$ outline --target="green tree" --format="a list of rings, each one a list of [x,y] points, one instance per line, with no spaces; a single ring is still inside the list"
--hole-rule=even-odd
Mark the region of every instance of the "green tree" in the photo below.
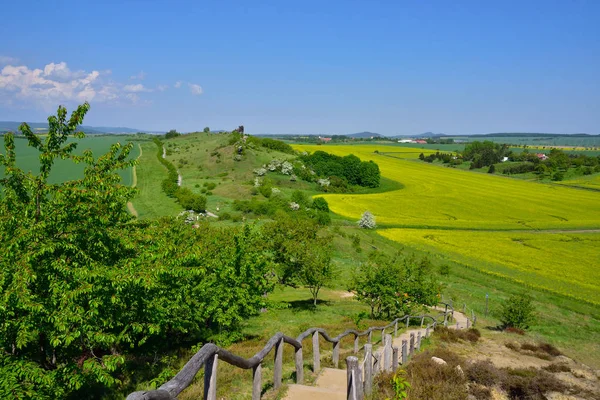
[[[379,318],[384,315],[389,318],[398,315],[403,315],[409,313],[416,307],[420,305],[434,305],[437,301],[437,295],[440,290],[440,285],[435,279],[429,260],[425,258],[420,260],[412,258],[405,258],[399,254],[391,257],[377,251],[370,254],[368,262],[360,266],[353,276],[351,287],[356,293],[357,300],[364,302],[371,308],[371,318]]]
[[[318,197],[313,200],[312,206],[317,210],[324,212],[330,212],[329,208],[328,203],[325,198],[321,197]]]
[[[307,287],[311,292],[313,303],[316,307],[320,289],[332,279],[335,273],[331,263],[332,245],[332,237],[319,235],[319,225],[311,219],[294,217],[283,214],[277,221],[269,224],[265,228],[265,246],[271,253],[277,269],[278,277],[280,283],[294,287],[299,286]]]
[[[173,138],[179,136],[180,136],[180,132],[179,134],[175,129],[172,129],[165,134],[165,139],[168,139]]]
[[[73,155],[78,143],[68,139],[85,137],[77,130],[90,106],[86,103],[77,108],[68,120],[66,108],[59,106],[57,115],[49,118],[49,131],[44,141],[34,134],[26,123],[19,128],[30,146],[39,151],[39,174],[26,173],[17,166],[13,133],[4,136],[5,154],[0,156],[0,163],[5,169],[5,177],[0,182],[4,193],[0,201],[0,237],[4,250],[0,262],[0,288],[2,292],[0,299],[0,346],[3,350],[0,356],[0,396],[14,398],[60,398],[90,382],[101,382],[113,386],[117,381],[111,374],[124,359],[123,355],[104,351],[94,355],[98,348],[109,349],[118,337],[105,331],[112,319],[110,298],[114,291],[99,272],[128,250],[119,240],[119,233],[112,228],[126,224],[131,220],[125,205],[134,196],[134,190],[121,184],[116,171],[134,165],[128,158],[132,145],[113,145],[107,154],[95,160],[88,149],[81,156]],[[52,184],[47,181],[54,163],[59,158],[86,163],[83,178],[59,184]],[[11,383],[18,382],[10,392],[5,392]]]
[[[500,314],[500,320],[503,326],[506,328],[510,327],[522,329],[528,329],[531,324],[535,321],[535,308],[533,304],[533,299],[526,292],[521,294],[512,296],[502,303]]]
[[[210,133],[210,129],[209,127],[205,127],[203,130],[204,133]]]
[[[488,171],[487,172],[491,174],[495,173],[496,169],[494,164],[491,164],[489,167]]]

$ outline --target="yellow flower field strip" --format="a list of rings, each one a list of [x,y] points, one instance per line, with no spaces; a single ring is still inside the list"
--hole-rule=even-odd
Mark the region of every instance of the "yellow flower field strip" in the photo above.
[[[393,229],[377,230],[383,236],[399,243],[429,251],[439,252],[451,259],[481,270],[522,282],[531,286],[538,287],[595,303],[600,305],[600,233],[542,233],[520,232],[488,232],[435,230]]]

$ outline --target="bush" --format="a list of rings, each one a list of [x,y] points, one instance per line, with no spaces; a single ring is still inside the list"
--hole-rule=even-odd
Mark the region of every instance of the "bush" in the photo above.
[[[465,372],[468,378],[472,381],[478,384],[486,386],[492,386],[496,384],[500,379],[500,371],[495,367],[491,361],[486,360],[484,361],[477,361],[472,363],[468,365]]]
[[[511,328],[528,329],[531,323],[535,322],[535,310],[531,296],[524,293],[519,295],[514,295],[502,303],[501,310],[500,320],[504,328]]]
[[[312,206],[317,210],[325,212],[329,212],[328,202],[324,198],[320,197],[318,197],[313,200],[313,202]]]
[[[359,227],[367,229],[373,229],[376,227],[376,223],[374,215],[370,212],[369,211],[365,211],[362,216],[361,218],[358,222]]]

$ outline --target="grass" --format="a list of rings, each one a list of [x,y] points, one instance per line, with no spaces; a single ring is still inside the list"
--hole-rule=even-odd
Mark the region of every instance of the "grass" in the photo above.
[[[166,196],[161,188],[161,182],[167,175],[166,169],[160,163],[156,158],[157,148],[153,142],[145,142],[141,145],[142,151],[142,155],[136,168],[138,194],[132,201],[139,218],[154,218],[163,216],[176,215],[183,210],[181,206],[173,199]]]
[[[74,154],[81,155],[84,150],[91,149],[95,158],[107,153],[113,144],[119,142],[123,145],[133,140],[134,136],[118,135],[97,136],[89,135],[82,139],[78,139],[78,145]],[[17,165],[26,172],[30,171],[35,174],[39,173],[39,152],[35,149],[28,146],[28,141],[21,136],[15,137],[15,148],[17,156]],[[69,180],[79,179],[83,177],[83,172],[86,165],[82,163],[76,164],[69,160],[56,159],[49,177],[49,183],[60,183]],[[132,184],[132,169],[128,169],[119,172],[123,184],[128,186]],[[132,148],[129,158],[133,159],[137,158],[139,154],[139,149],[137,145]],[[4,169],[0,169],[0,178],[4,177]],[[0,153],[4,154],[4,147],[2,144]]]
[[[587,176],[579,176],[573,179],[570,179],[559,182],[557,182],[558,184],[577,187],[581,187],[591,189],[600,190],[600,174],[595,174]]]
[[[383,229],[378,232],[385,237],[406,245],[426,250],[442,252],[446,257],[484,271],[534,287],[556,292],[600,305],[600,271],[597,267],[600,257],[600,232],[578,233],[505,232],[470,231],[466,230],[398,229]]]
[[[366,209],[372,211],[380,225],[403,227],[490,229],[543,229],[600,228],[600,194],[553,185],[539,184],[484,174],[479,174],[410,161],[419,156],[411,149],[398,150],[393,158],[375,154],[375,150],[384,151],[382,147],[368,145],[364,146],[327,146],[327,151],[340,155],[352,153],[365,160],[374,160],[380,167],[383,176],[404,184],[403,189],[390,192],[366,195],[346,194],[322,195],[329,203],[331,210],[343,216],[357,220]],[[299,150],[317,151],[323,146],[293,146]]]

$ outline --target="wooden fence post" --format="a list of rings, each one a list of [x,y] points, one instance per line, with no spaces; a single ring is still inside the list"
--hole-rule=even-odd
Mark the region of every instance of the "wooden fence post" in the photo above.
[[[357,378],[356,374],[358,367],[358,361],[357,357],[351,356],[346,358],[347,370],[347,400],[360,400],[358,396]]]
[[[357,354],[359,350],[359,336],[357,335],[355,335],[354,344],[354,353]]]
[[[391,371],[392,365],[392,338],[391,334],[387,334],[385,335],[384,346],[384,352],[383,350],[384,358],[384,370],[387,371]]]
[[[262,388],[262,364],[258,363],[253,369],[253,383],[252,396],[252,400],[260,400],[261,396]]]
[[[396,319],[394,327],[394,337],[397,337],[398,326],[398,322]]]
[[[367,343],[372,343],[372,331],[369,331],[368,334],[367,339]]]
[[[217,367],[218,363],[218,356],[219,355],[215,354],[207,360],[205,364],[204,387],[204,400],[216,400]]]
[[[332,358],[334,366],[334,368],[338,368],[339,360],[339,351],[340,341],[338,341],[333,344],[333,351]]]
[[[392,356],[392,372],[394,372],[398,369],[399,365],[399,351],[398,347],[393,347]]]
[[[313,341],[313,372],[317,373],[320,369],[320,361],[319,340],[319,333],[320,332],[316,331],[313,334],[312,343]]]
[[[414,333],[411,333],[410,336],[410,340],[409,355],[412,356],[414,352],[415,337]]]
[[[281,385],[282,381],[282,370],[283,350],[284,342],[282,337],[275,346],[274,367],[274,389],[278,389]]]
[[[408,316],[406,322],[406,327],[408,330],[409,324],[410,316]]]
[[[373,369],[372,348],[372,344],[366,344],[365,347],[365,374],[364,390],[366,395],[371,395],[372,391],[373,377]]]
[[[417,332],[417,336],[416,347],[417,351],[420,350],[421,340],[421,332],[419,332],[421,331]]]
[[[405,365],[407,361],[407,340],[402,340],[401,356],[402,360],[402,365]]]
[[[424,319],[426,317],[422,316],[424,317],[421,317],[421,321],[420,325],[421,329],[423,327]]]
[[[302,384],[303,382],[303,348],[301,347],[295,351],[295,357],[296,379],[296,383],[298,384]]]
[[[428,338],[430,334],[429,331],[430,328],[429,325],[426,327],[425,337]]]

